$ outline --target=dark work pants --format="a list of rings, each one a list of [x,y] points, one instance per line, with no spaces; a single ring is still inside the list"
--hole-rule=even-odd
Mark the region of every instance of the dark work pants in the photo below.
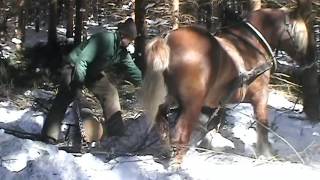
[[[62,80],[57,94],[53,102],[53,104],[48,114],[43,127],[42,131],[42,135],[46,140],[50,138],[54,140],[58,140],[60,132],[61,121],[63,121],[66,110],[70,103],[76,98],[81,98],[81,92],[82,86],[78,83],[73,80],[73,75],[74,69],[72,65],[67,64],[63,67],[62,72]],[[92,79],[88,79],[85,84],[90,91],[96,96],[100,103],[103,110],[103,114],[105,119],[105,128],[109,136],[117,135],[121,135],[123,132],[123,123],[121,115],[121,111],[119,99],[118,92],[116,88],[109,80],[107,76],[102,73],[97,77]]]

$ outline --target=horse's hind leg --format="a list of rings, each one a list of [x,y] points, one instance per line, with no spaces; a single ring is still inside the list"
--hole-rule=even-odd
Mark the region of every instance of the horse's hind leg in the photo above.
[[[155,119],[155,126],[156,130],[159,134],[162,147],[161,156],[163,156],[167,157],[171,156],[170,137],[170,126],[167,115],[169,111],[170,105],[175,101],[168,95],[166,98],[164,103],[159,105],[157,113]]]
[[[271,145],[268,140],[268,126],[269,128],[268,121],[267,101],[268,97],[267,92],[264,92],[264,93],[257,95],[252,104],[253,105],[256,118],[257,122],[257,138],[256,151],[258,156],[262,155],[266,157],[272,157],[272,154]]]
[[[195,124],[198,120],[202,105],[202,101],[197,98],[199,97],[195,96],[190,96],[187,98],[193,98],[193,102],[192,101],[186,101],[188,102],[192,102],[192,103],[185,103],[181,105],[181,112],[178,119],[178,122],[175,129],[175,134],[172,140],[172,144],[176,147],[176,153],[174,161],[176,167],[179,167],[182,162],[183,158],[186,153],[187,152],[189,143],[193,128]]]

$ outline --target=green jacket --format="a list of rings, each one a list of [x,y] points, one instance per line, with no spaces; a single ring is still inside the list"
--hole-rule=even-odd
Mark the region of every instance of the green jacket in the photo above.
[[[102,32],[94,35],[88,40],[84,41],[69,53],[68,59],[71,63],[75,65],[75,78],[81,82],[83,82],[88,78],[92,77],[93,78],[97,77],[99,73],[106,70],[111,68],[115,65],[121,65],[125,67],[126,71],[130,77],[130,80],[135,84],[140,84],[142,79],[142,75],[140,70],[135,64],[129,53],[127,52],[126,48],[120,46],[120,36],[118,32]]]

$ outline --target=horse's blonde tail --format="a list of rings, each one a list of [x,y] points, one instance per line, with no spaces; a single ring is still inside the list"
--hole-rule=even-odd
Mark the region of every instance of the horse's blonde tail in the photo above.
[[[164,102],[166,94],[167,94],[163,76],[163,71],[167,69],[169,65],[170,49],[165,40],[161,38],[154,38],[147,44],[145,49],[146,61],[146,72],[144,78],[142,89],[142,104],[144,107],[147,118],[150,122],[151,127],[154,125],[156,116],[158,109],[159,105]]]

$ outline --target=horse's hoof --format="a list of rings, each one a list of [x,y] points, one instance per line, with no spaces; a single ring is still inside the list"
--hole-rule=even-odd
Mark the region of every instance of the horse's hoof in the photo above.
[[[266,144],[263,146],[258,147],[256,153],[258,158],[261,159],[259,158],[266,159],[273,159],[275,156],[276,152],[274,151],[273,150],[270,144]]]
[[[179,171],[181,170],[181,166],[182,164],[181,160],[178,160],[175,158],[169,162],[169,164],[168,171],[173,172]]]

